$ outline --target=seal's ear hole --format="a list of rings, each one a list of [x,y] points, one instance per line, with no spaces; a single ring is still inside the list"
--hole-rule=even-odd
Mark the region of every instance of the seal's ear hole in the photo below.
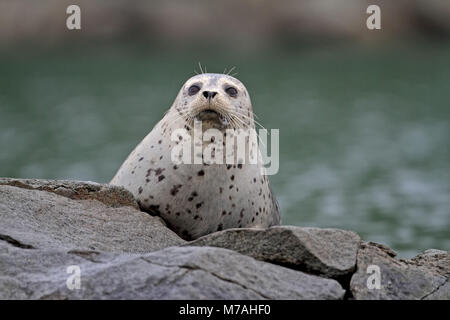
[[[225,92],[230,96],[232,97],[236,97],[237,95],[237,89],[234,87],[230,86],[225,88]]]
[[[188,90],[188,94],[191,96],[196,94],[200,91],[200,87],[197,85],[193,85],[191,86],[190,86]]]

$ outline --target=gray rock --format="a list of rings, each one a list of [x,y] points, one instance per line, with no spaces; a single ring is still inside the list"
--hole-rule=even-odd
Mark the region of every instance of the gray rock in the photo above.
[[[390,299],[423,299],[428,298],[434,294],[444,294],[438,290],[448,290],[448,286],[446,286],[446,277],[441,275],[431,268],[409,261],[404,261],[395,259],[390,251],[371,243],[363,243],[358,252],[356,273],[352,276],[350,284],[350,289],[355,299]],[[367,268],[372,265],[379,267],[380,273],[381,287],[369,289],[367,284],[369,277],[373,278],[374,272]]]
[[[45,191],[54,193],[76,200],[97,200],[111,207],[132,206],[138,209],[138,206],[131,192],[122,187],[114,186],[106,184],[101,184],[93,182],[76,181],[68,180],[55,180],[33,179],[0,178],[0,185],[7,185],[14,186],[26,189]]]
[[[250,256],[256,259],[290,267],[291,268],[329,277],[336,278],[347,275],[355,270],[357,252],[360,242],[359,236],[353,232],[335,229],[304,228],[291,226],[276,226],[265,230],[251,229],[230,229],[205,236],[187,244],[191,246],[211,246],[225,248]]]
[[[405,260],[405,262],[416,265],[423,266],[431,270],[448,278],[450,278],[450,252],[441,250],[433,249],[429,249],[409,260]]]
[[[450,300],[450,282],[448,281],[447,281],[437,289],[428,295],[424,297],[424,300]]]
[[[429,249],[409,260],[405,260],[405,262],[414,265],[425,267],[430,270],[447,278],[447,282],[446,282],[436,290],[427,296],[426,295],[425,299],[430,300],[450,300],[450,252],[441,250],[433,249]]]
[[[160,218],[153,217],[136,209],[133,205],[134,200],[128,200],[128,192],[123,189],[96,184],[71,182],[62,184],[55,182],[49,184],[39,181],[33,180],[34,184],[24,184],[20,181],[20,188],[7,185],[0,185],[0,239],[18,247],[26,249],[38,248],[42,249],[87,250],[115,252],[151,252],[167,247],[181,244],[185,242],[173,232],[167,228]],[[56,194],[63,186],[69,196]],[[115,199],[119,199],[117,203],[112,203]],[[58,191],[48,192],[49,189]]]
[[[128,254],[80,252],[66,252],[58,250],[30,250],[19,248],[5,242],[0,242],[0,295],[0,299],[343,299],[344,291],[336,280],[326,279],[256,260],[225,249],[206,247],[174,247],[147,254]],[[79,266],[81,271],[81,289],[69,290],[66,283],[68,278],[67,267],[74,265]]]

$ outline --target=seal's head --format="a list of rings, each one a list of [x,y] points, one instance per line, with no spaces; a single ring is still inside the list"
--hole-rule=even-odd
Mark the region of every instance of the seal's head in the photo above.
[[[171,109],[177,112],[180,117],[190,124],[195,120],[201,120],[204,125],[222,130],[229,128],[253,128],[254,126],[252,107],[248,92],[244,85],[237,79],[231,76],[223,74],[215,74],[207,73],[194,76],[187,80],[181,89]]]

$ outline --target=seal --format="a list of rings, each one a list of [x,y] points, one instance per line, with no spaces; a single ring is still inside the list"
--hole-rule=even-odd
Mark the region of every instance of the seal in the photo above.
[[[168,226],[184,239],[191,240],[210,233],[231,228],[266,228],[281,223],[279,207],[270,187],[258,148],[258,161],[252,164],[249,160],[252,151],[246,150],[245,155],[237,160],[238,155],[233,155],[234,163],[226,162],[229,151],[236,151],[236,144],[230,145],[230,137],[236,130],[247,129],[255,129],[251,100],[245,86],[236,78],[223,74],[203,73],[188,79],[179,92],[172,106],[150,132],[131,153],[114,176],[110,184],[126,187],[135,197],[141,209],[151,214],[161,216]],[[211,157],[216,159],[216,164],[204,159],[204,154],[195,153],[186,158],[201,157],[199,162],[180,162],[182,152],[174,159],[174,148],[190,140],[194,138],[195,145],[203,152],[214,143]],[[210,128],[223,135],[223,139],[208,136],[205,142],[205,135]],[[195,139],[195,130],[198,123],[202,124],[201,131],[203,137],[201,141]],[[225,151],[221,157],[219,150],[221,145]],[[177,134],[183,129],[187,134]],[[247,143],[253,140],[246,138]]]

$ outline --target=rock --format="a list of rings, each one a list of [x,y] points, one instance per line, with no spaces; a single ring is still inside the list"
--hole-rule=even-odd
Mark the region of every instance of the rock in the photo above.
[[[146,254],[84,253],[72,253],[59,250],[26,250],[0,241],[0,270],[2,274],[0,278],[0,299],[342,299],[345,292],[336,281],[307,274],[256,260],[225,249],[206,247],[173,247]],[[78,266],[80,270],[81,289],[70,290],[67,286],[68,279],[71,275],[66,272],[68,266]]]
[[[192,242],[186,242],[169,229],[161,219],[140,211],[131,193],[119,187],[87,182],[0,178],[0,299],[281,299],[450,299],[450,252],[431,249],[407,261],[395,258],[396,252],[381,244],[362,242],[357,234],[342,230],[279,226],[266,229],[231,229],[207,235]],[[379,266],[381,276],[381,289],[368,289],[367,282],[370,275],[366,269],[371,265]],[[81,271],[81,289],[70,290],[66,284],[72,274],[68,273],[68,266],[78,266]]]
[[[357,252],[360,242],[359,236],[353,232],[335,229],[304,228],[291,226],[276,226],[265,230],[253,229],[230,229],[205,236],[187,244],[191,246],[211,246],[225,248],[250,256],[256,259],[290,267],[294,269],[306,271],[311,273],[333,278],[338,278],[352,273],[355,269]]]
[[[445,294],[444,290],[448,291],[447,278],[435,271],[434,267],[427,266],[413,261],[404,261],[395,259],[389,252],[371,243],[363,243],[358,251],[357,260],[357,268],[356,273],[352,276],[350,284],[350,289],[355,299],[423,299],[428,298],[434,294],[441,295]],[[381,286],[379,289],[375,288],[369,289],[367,284],[369,277],[374,276],[374,271],[368,270],[369,266],[379,266]],[[442,290],[442,292],[437,291]]]
[[[446,251],[439,250],[433,249],[429,249],[418,255],[410,260],[406,260],[405,262],[415,265],[423,266],[447,278],[447,282],[446,282],[436,290],[427,296],[426,295],[425,299],[430,300],[450,300],[450,252]]]
[[[130,206],[137,208],[139,207],[132,194],[124,188],[105,184],[101,184],[93,182],[76,181],[68,180],[54,180],[30,179],[0,178],[0,185],[7,185],[14,186],[26,189],[46,191],[54,193],[76,200],[97,200],[111,207]]]
[[[404,260],[409,263],[426,267],[432,270],[437,273],[442,275],[450,279],[450,252],[446,251],[433,249],[429,249],[418,255],[410,260]]]
[[[36,248],[40,249],[79,250],[89,250],[111,252],[149,252],[184,243],[176,234],[167,228],[160,218],[153,217],[136,209],[134,205],[134,200],[126,190],[105,185],[87,183],[67,182],[50,182],[35,180],[11,180],[11,184],[16,186],[5,185],[5,178],[0,185],[0,239],[20,248],[29,249]],[[63,190],[64,196],[58,195]]]
[[[433,292],[423,298],[425,300],[450,300],[450,282],[448,281],[441,286]]]

